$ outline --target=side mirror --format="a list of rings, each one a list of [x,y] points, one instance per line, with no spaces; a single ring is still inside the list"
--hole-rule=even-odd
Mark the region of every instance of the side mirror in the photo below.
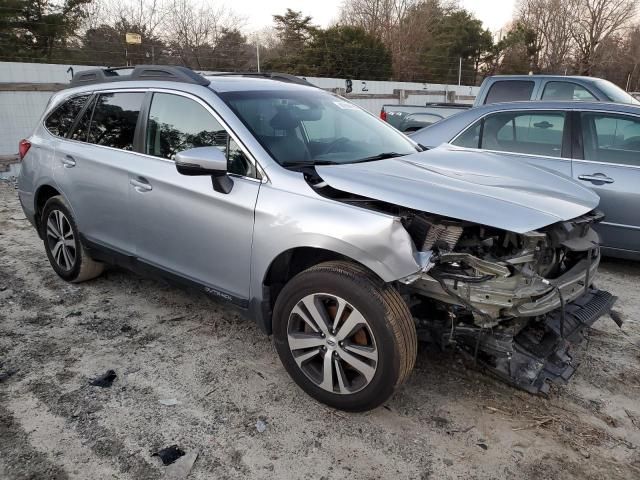
[[[175,157],[175,165],[178,172],[183,175],[194,176],[211,176],[214,190],[223,193],[229,193],[233,186],[233,181],[227,174],[227,159],[225,154],[219,149],[215,147],[197,147],[177,153]]]

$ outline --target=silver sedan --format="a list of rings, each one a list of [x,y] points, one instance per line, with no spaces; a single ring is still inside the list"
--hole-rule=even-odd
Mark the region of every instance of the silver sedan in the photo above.
[[[606,215],[605,220],[596,227],[601,235],[604,254],[623,258],[640,259],[640,106],[597,102],[512,102],[494,104],[465,111],[411,134],[412,139],[429,149],[444,143],[449,143],[460,147],[505,153],[516,162],[525,162],[546,170],[554,170],[579,181],[594,190],[601,198],[600,207]]]

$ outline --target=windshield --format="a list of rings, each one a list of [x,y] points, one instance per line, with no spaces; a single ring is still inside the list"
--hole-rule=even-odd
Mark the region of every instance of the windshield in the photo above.
[[[616,85],[606,80],[597,80],[596,84],[602,91],[606,95],[607,95],[612,102],[629,104],[640,105],[639,101]]]
[[[418,152],[417,147],[403,135],[348,101],[322,91],[264,91],[241,91],[220,93],[221,98],[229,105],[261,144],[280,165],[287,166],[321,163],[349,163],[387,158]]]

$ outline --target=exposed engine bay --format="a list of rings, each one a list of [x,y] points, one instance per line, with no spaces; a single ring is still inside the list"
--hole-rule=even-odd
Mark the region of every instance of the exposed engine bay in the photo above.
[[[482,365],[501,378],[532,393],[547,393],[550,381],[565,383],[575,370],[569,351],[570,344],[582,341],[582,333],[604,314],[608,313],[616,299],[611,294],[594,288],[593,284],[600,258],[598,236],[591,226],[604,217],[599,211],[594,210],[576,219],[558,223],[537,231],[518,234],[476,225],[452,221],[444,222],[419,214],[406,218],[406,228],[420,249],[432,251],[428,270],[417,277],[405,279],[404,293],[408,294],[421,339],[433,341],[442,348],[460,347]]]
[[[534,231],[518,233],[416,211],[336,190],[319,179],[310,179],[317,192],[333,199],[394,215],[400,218],[420,255],[429,259],[422,271],[398,281],[398,288],[411,308],[420,340],[436,343],[442,349],[458,348],[472,356],[477,363],[503,380],[531,393],[548,393],[549,382],[566,383],[575,370],[569,350],[571,345],[581,341],[585,330],[604,314],[608,313],[616,300],[614,296],[593,286],[600,260],[599,237],[591,226],[605,217],[596,209],[577,218],[556,223]]]

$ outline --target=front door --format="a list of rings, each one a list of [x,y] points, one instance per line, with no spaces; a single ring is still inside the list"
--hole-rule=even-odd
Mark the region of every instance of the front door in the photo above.
[[[144,145],[145,154],[135,165],[130,174],[130,192],[134,233],[138,258],[142,262],[203,285],[208,292],[243,305],[249,297],[251,251],[254,220],[254,211],[260,185],[254,165],[205,104],[194,98],[177,94],[156,92],[150,99]],[[212,186],[212,178],[205,176],[187,176],[177,173],[174,162],[175,153],[200,146],[217,146],[226,153],[229,161],[228,168],[234,183],[232,190],[227,194],[215,191]]]
[[[640,251],[640,164],[640,118],[630,115],[596,112],[584,112],[579,115],[580,128],[576,130],[580,136],[582,149],[578,148],[577,158],[573,160],[573,176],[584,185],[593,189],[600,197],[601,201],[599,207],[605,214],[605,220],[596,227],[600,234],[603,246],[623,251]]]

